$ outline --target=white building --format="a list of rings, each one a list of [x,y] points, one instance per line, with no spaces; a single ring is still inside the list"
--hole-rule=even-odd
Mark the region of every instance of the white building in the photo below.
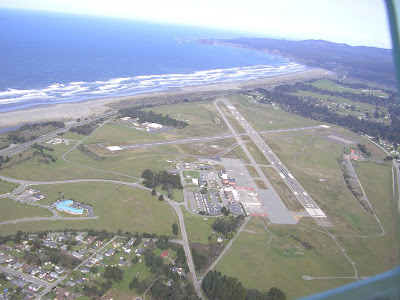
[[[147,126],[150,130],[154,130],[163,128],[164,126],[160,124],[154,123],[148,123]]]

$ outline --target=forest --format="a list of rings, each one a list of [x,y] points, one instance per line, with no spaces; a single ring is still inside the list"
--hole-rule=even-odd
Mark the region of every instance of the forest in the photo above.
[[[247,289],[243,287],[241,282],[239,282],[237,278],[228,277],[216,271],[211,271],[207,273],[207,274],[202,283],[202,288],[207,298],[211,300],[280,300],[285,300],[286,296],[284,292],[277,288],[273,287],[268,291],[264,293],[260,291],[252,289]]]

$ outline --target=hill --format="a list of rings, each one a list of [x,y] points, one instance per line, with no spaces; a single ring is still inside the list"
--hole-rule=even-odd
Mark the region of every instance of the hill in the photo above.
[[[391,86],[395,86],[395,75],[393,62],[392,51],[387,49],[359,46],[354,47],[346,44],[342,44],[321,40],[310,40],[296,41],[261,38],[237,38],[235,39],[203,39],[198,41],[204,44],[221,44],[248,48],[260,51],[264,51],[285,57],[300,63],[313,67],[317,67],[333,71],[345,77],[351,77],[359,80],[375,82]]]

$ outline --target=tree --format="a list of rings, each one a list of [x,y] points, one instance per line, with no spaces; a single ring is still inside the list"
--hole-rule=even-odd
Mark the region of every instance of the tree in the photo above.
[[[201,194],[207,194],[208,190],[206,187],[203,187],[200,191]]]
[[[90,272],[93,273],[97,273],[98,271],[98,267],[97,266],[93,266],[90,268]]]
[[[389,162],[387,161],[392,161],[393,159],[393,157],[392,156],[388,156],[384,158],[384,161]]]
[[[104,273],[104,278],[110,279],[115,281],[118,282],[122,280],[123,274],[124,273],[120,268],[116,267],[107,266]]]
[[[155,196],[156,195],[156,191],[153,187],[151,194],[151,195]]]
[[[268,299],[273,300],[285,300],[286,298],[286,297],[285,293],[281,290],[275,287],[272,287],[268,292]]]
[[[140,281],[142,282],[139,282],[136,288],[136,289],[139,294],[143,294],[146,290],[148,286],[145,281]]]
[[[16,289],[16,292],[18,296],[22,290],[22,288],[18,286]]]
[[[164,197],[161,193],[158,199],[159,201],[163,201],[164,199]]]
[[[230,212],[224,205],[221,210],[221,214],[222,213],[226,216],[228,216]]]
[[[132,289],[137,287],[139,283],[137,276],[136,278],[135,276],[129,285],[129,289]]]
[[[173,233],[174,235],[178,235],[178,227],[176,223],[175,222],[172,226]]]

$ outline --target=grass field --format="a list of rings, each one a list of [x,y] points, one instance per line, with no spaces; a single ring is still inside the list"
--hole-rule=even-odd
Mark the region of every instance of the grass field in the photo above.
[[[390,165],[384,165],[373,163],[354,163],[354,167],[368,197],[385,230],[385,235],[381,237],[360,238],[356,237],[345,238],[345,237],[339,239],[340,243],[343,244],[347,254],[354,260],[361,276],[369,276],[391,269],[399,263],[399,239],[398,224],[397,203],[393,196],[392,181],[392,171]]]
[[[13,165],[10,167],[5,167],[1,169],[0,174],[8,177],[28,180],[41,181],[66,180],[71,179],[89,178],[96,179],[126,180],[126,177],[108,173],[106,173],[71,164],[62,159],[62,155],[76,144],[76,143],[68,145],[62,144],[59,145],[51,146],[55,151],[43,151],[50,154],[57,160],[48,164],[38,161],[38,158],[34,157],[29,159],[25,158],[32,156],[33,149],[26,150],[21,153],[22,157],[14,156],[12,160]]]
[[[268,188],[264,181],[259,179],[254,179],[254,181],[259,189],[268,189]]]
[[[336,233],[348,234],[353,233],[358,233],[367,234],[379,232],[379,227],[373,216],[367,213],[353,196],[346,186],[341,172],[337,163],[337,158],[339,158],[343,152],[343,146],[331,142],[315,136],[310,142],[310,136],[300,136],[298,137],[292,137],[289,141],[288,138],[268,140],[268,144],[275,153],[304,188],[317,203],[335,226],[332,230]]]
[[[320,79],[313,82],[312,85],[318,88],[327,90],[331,91],[344,92],[348,92],[356,94],[366,93],[367,94],[371,94],[377,96],[382,96],[387,97],[387,94],[383,92],[377,90],[373,90],[372,87],[369,91],[365,91],[362,89],[355,89],[344,86],[330,80],[324,79]]]
[[[77,183],[35,186],[46,196],[41,202],[45,204],[53,203],[57,199],[59,199],[64,192],[66,198],[89,204],[93,206],[95,215],[100,217],[96,220],[64,221],[60,220],[47,222],[43,221],[33,222],[26,222],[17,224],[0,226],[0,230],[1,234],[9,234],[16,233],[18,230],[27,231],[77,229],[94,229],[98,230],[103,229],[116,232],[119,229],[131,232],[144,232],[168,235],[172,235],[172,223],[178,223],[177,218],[172,210],[165,201],[158,201],[158,197],[150,195],[150,192],[136,188],[106,183]]]
[[[249,172],[251,176],[251,177],[255,178],[259,178],[260,176],[255,168],[251,165],[246,165],[246,167]]]
[[[230,151],[222,156],[222,157],[229,158],[242,159],[244,163],[245,163],[249,164],[250,162],[247,156],[244,152],[242,148],[239,146],[237,146]]]
[[[184,200],[183,194],[183,190],[179,189],[172,189],[171,195],[172,200],[182,203]],[[168,191],[166,190],[162,190],[162,186],[161,185],[156,188],[157,193],[158,192],[161,193],[165,196],[168,196]]]
[[[174,139],[178,139],[179,136],[166,132],[154,133],[147,132],[125,127],[118,123],[108,123],[103,126],[87,139],[83,144],[94,144],[101,143],[113,145],[125,145],[139,143],[152,142],[169,140]]]
[[[220,102],[217,104],[234,129],[236,133],[245,133],[245,131],[238,121],[231,112],[226,106],[226,105],[221,102]],[[225,121],[220,121],[223,122]]]
[[[275,169],[270,167],[261,167],[262,170],[275,190],[283,201],[288,209],[294,212],[304,211],[304,208],[297,198],[290,189]]]
[[[12,191],[19,186],[18,185],[18,184],[1,180],[0,181],[0,195],[8,193]]]
[[[51,212],[43,208],[33,206],[26,204],[20,203],[7,198],[1,198],[0,201],[1,210],[0,211],[0,222],[10,220],[26,218],[39,217],[49,217],[53,215]],[[0,228],[1,231],[1,225]]]
[[[144,148],[145,149],[136,149],[125,151],[117,152],[101,160],[96,160],[84,154],[77,149],[75,149],[67,155],[67,159],[71,161],[98,169],[116,172],[132,176],[141,177],[142,172],[146,169],[150,169],[154,171],[164,170],[164,169],[172,164],[166,160],[173,160],[180,155],[176,153],[167,153],[163,151],[156,152],[157,148],[152,148],[148,149]],[[129,179],[128,177],[123,180]]]
[[[241,95],[233,95],[228,97],[242,115],[253,128],[258,131],[273,130],[278,129],[295,128],[307,126],[314,126],[319,125],[322,123],[313,120],[290,114],[282,110],[273,108],[264,104],[251,104],[246,101],[246,97]]]
[[[164,115],[168,115],[179,120],[187,121],[190,125],[183,129],[175,129],[177,133],[193,137],[215,135],[227,132],[228,128],[227,127],[216,110],[212,102],[194,102],[192,103],[169,105],[149,108],[144,110],[150,111],[154,111],[157,113],[161,113]]]
[[[340,113],[356,115],[358,113],[364,116],[366,111],[373,115],[377,106],[366,103],[358,102],[350,100],[345,98],[326,95],[321,94],[308,91],[300,91],[297,93],[295,95],[320,99],[325,101],[323,105],[334,105],[339,104],[346,103],[351,106],[351,105],[355,105],[355,110],[340,108],[339,111]],[[384,112],[387,116],[387,108],[379,106],[380,112]]]
[[[245,145],[249,151],[252,157],[253,157],[257,164],[266,165],[270,165],[270,163],[263,153],[260,150],[254,142],[246,142]]]
[[[237,277],[246,288],[252,288],[265,291],[274,286],[284,290],[289,300],[335,287],[353,281],[344,279],[332,280],[320,280],[306,281],[302,279],[302,275],[317,276],[353,276],[354,272],[351,266],[331,239],[324,234],[299,226],[270,226],[268,230],[282,237],[273,236],[265,231],[258,219],[252,219],[238,237],[232,246],[231,250],[224,256],[215,268],[228,276]],[[305,250],[299,243],[287,234],[292,235],[311,245],[315,248],[311,250]]]
[[[189,242],[194,243],[209,244],[208,238],[212,233],[211,225],[215,222],[215,218],[211,218],[206,216],[204,217],[200,217],[193,215],[186,211],[187,210],[181,209],[184,216],[185,224]]]
[[[227,148],[231,146],[235,143],[235,139],[221,139],[210,142],[192,143],[180,144],[176,145],[179,149],[181,153],[205,157],[213,157],[218,155],[222,152],[224,152]]]
[[[200,178],[200,174],[199,171],[184,171],[183,173],[184,177],[193,178],[199,179]]]

